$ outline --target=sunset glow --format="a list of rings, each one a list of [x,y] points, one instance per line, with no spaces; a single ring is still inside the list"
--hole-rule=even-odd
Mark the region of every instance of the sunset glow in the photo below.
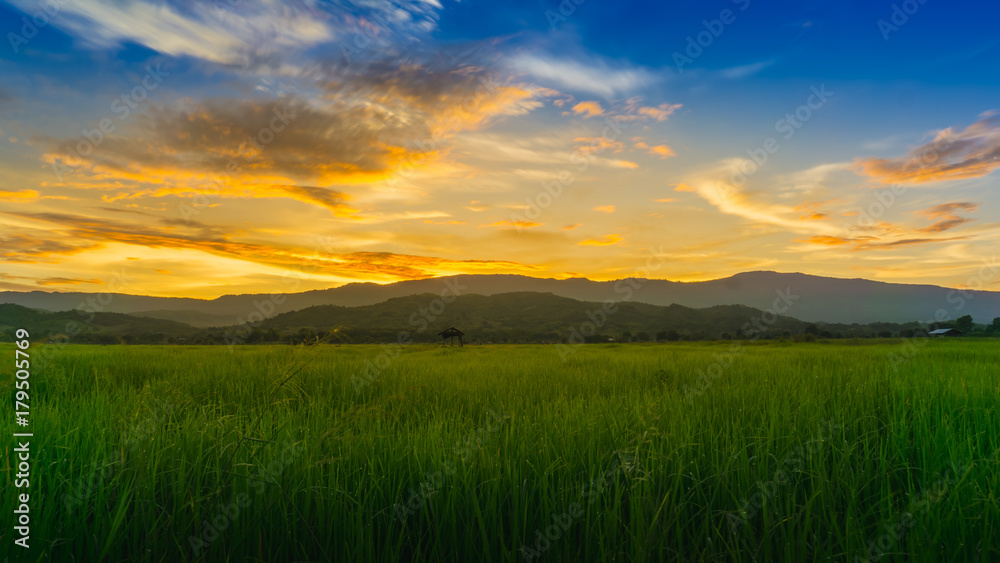
[[[667,261],[656,277],[677,280],[713,279],[757,269],[957,286],[996,251],[1000,122],[995,46],[981,16],[971,21],[930,2],[895,31],[877,24],[892,13],[887,5],[856,7],[849,20],[837,7],[774,6],[738,1],[639,12],[592,0],[563,15],[533,3],[401,2],[391,12],[376,3],[346,11],[327,3],[218,2],[213,4],[77,1],[67,3],[29,38],[22,21],[40,9],[30,0],[13,0],[0,8],[10,45],[0,52],[0,206],[0,245],[4,261],[0,289],[99,292],[123,267],[131,273],[127,294],[212,297],[228,293],[274,291],[293,272],[302,291],[357,281],[388,282],[464,273],[519,273],[538,277],[612,279],[636,270],[653,248]],[[730,9],[733,21],[705,46],[703,21],[719,17],[720,9]],[[951,29],[948,40],[928,46],[929,35]]]

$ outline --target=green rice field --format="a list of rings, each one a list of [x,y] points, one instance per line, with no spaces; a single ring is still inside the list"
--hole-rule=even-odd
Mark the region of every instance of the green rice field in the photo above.
[[[13,525],[1,527],[0,554],[16,561],[497,562],[532,561],[1000,561],[1000,415],[1000,340],[945,339],[907,344],[899,340],[581,345],[563,359],[552,345],[442,347],[416,344],[399,348],[360,345],[270,346],[67,346],[30,374],[30,550],[13,549]],[[6,408],[3,515],[14,521],[17,438],[12,408]],[[14,345],[1,345],[5,367],[0,382],[13,408],[15,392]]]

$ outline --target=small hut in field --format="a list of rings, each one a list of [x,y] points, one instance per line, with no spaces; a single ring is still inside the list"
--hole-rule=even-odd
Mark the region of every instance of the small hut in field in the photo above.
[[[457,338],[459,346],[462,347],[463,345],[462,337],[466,334],[454,327],[450,327],[445,330],[437,334],[447,341],[449,346],[454,344],[455,339]]]
[[[932,337],[962,336],[964,333],[956,329],[950,328],[944,328],[931,331],[928,334]]]

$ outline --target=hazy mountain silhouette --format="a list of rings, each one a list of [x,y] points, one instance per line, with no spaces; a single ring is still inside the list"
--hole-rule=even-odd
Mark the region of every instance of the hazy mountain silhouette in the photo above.
[[[539,292],[589,302],[601,302],[609,300],[703,308],[721,305],[742,305],[759,309],[769,309],[782,290],[798,297],[784,315],[811,322],[851,323],[933,321],[938,310],[944,310],[947,320],[971,313],[977,323],[987,323],[1000,315],[1000,293],[988,291],[963,291],[930,285],[897,284],[858,279],[839,279],[802,274],[759,271],[738,274],[728,278],[701,282],[680,282],[638,279],[600,282],[579,278],[561,280],[514,275],[463,275],[386,284],[354,283],[335,288],[290,294],[259,294],[229,295],[210,300],[107,294],[102,300],[97,293],[1,292],[0,301],[55,311],[86,307],[89,298],[99,311],[127,313],[188,323],[197,326],[230,326],[258,309],[267,316],[320,305],[359,306],[376,304],[393,298],[431,293],[439,294],[448,287],[458,288],[461,294],[493,295],[507,293]]]
[[[674,331],[679,336],[713,339],[726,335],[741,335],[752,320],[762,318],[763,312],[746,306],[734,305],[695,309],[678,305],[660,306],[636,302],[619,303],[605,309],[602,303],[580,301],[547,293],[525,292],[491,295],[464,295],[447,304],[439,314],[433,314],[429,305],[438,297],[434,293],[393,298],[378,304],[353,307],[323,305],[281,314],[260,324],[260,330],[292,331],[303,328],[321,331],[337,328],[352,333],[390,330],[385,334],[391,340],[402,330],[431,341],[440,341],[436,333],[450,326],[459,327],[472,340],[499,340],[566,341],[575,331],[582,336],[597,334],[618,337],[626,333],[636,336],[645,333],[644,340],[650,340],[658,334]],[[760,326],[767,327],[761,334],[802,333],[809,323],[779,315]],[[595,332],[586,335],[585,324]]]

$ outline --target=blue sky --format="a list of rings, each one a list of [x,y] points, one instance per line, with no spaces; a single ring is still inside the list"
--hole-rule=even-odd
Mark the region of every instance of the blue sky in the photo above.
[[[48,15],[36,1],[17,0],[0,4],[4,44],[0,49],[0,202],[0,248],[5,258],[3,288],[98,291],[122,264],[136,273],[129,292],[193,296],[269,290],[292,273],[306,290],[353,281],[381,282],[459,273],[519,273],[539,276],[608,279],[637,274],[677,280],[712,279],[755,268],[989,289],[1000,280],[977,273],[996,248],[1000,141],[997,7],[974,2],[762,2],[751,0],[677,3],[381,1],[351,2],[220,0],[215,3],[76,0],[51,1]],[[671,258],[660,272],[641,271],[650,252]],[[265,131],[281,111],[296,113],[285,128]],[[246,138],[263,132],[268,140],[251,150]]]

